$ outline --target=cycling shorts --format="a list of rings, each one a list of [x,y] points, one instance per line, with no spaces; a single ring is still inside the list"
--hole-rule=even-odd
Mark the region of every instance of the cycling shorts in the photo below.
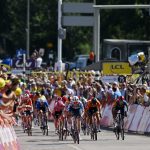
[[[62,111],[55,111],[54,116],[55,119],[57,119],[62,115]]]
[[[81,117],[81,110],[79,109],[70,108],[70,110],[69,110],[72,114],[73,116],[77,117]]]
[[[22,112],[22,115],[29,116],[31,115],[31,111],[29,110],[25,110],[27,111]]]
[[[96,107],[90,107],[88,110],[88,115],[92,116],[94,114],[98,112],[98,108]]]

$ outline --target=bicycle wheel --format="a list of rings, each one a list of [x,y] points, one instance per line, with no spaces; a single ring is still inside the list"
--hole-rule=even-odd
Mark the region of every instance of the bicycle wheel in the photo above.
[[[65,131],[63,131],[64,133],[63,132],[64,136],[65,141],[68,135],[68,129],[67,124],[67,120],[65,118],[64,122],[65,121],[64,123],[65,127]]]
[[[84,123],[82,123],[81,126],[83,134],[86,135],[86,124]]]
[[[78,145],[80,141],[79,137],[79,133],[77,132],[75,133],[76,137],[76,141]]]
[[[28,123],[27,132],[28,136],[32,135],[32,134],[31,131],[32,133],[31,128],[30,123],[29,125]]]
[[[97,129],[95,125],[94,129],[94,133],[93,137],[94,135],[93,140],[97,140]]]
[[[63,124],[61,120],[59,122],[59,132],[58,130],[59,136],[59,140],[63,141]]]
[[[72,136],[74,143],[76,143],[76,136],[74,130],[74,129],[71,130]]]
[[[90,130],[91,128],[91,139],[94,140],[94,131],[93,126],[92,124]]]
[[[122,140],[124,140],[124,136],[125,138],[124,133],[124,122],[125,121],[121,120],[121,127],[120,132]]]
[[[123,141],[124,139],[124,129],[121,129],[121,137]]]
[[[26,131],[26,129],[24,128],[26,128],[24,123],[22,121],[22,127],[24,134]]]
[[[44,118],[42,118],[42,128],[41,129],[44,136],[45,134],[45,130],[46,132],[45,127]]]
[[[63,141],[63,128],[61,128],[60,135],[60,140]]]
[[[120,135],[120,131],[118,126],[117,128],[116,126],[115,133],[117,140],[119,140]]]
[[[42,130],[43,134],[44,136],[45,134],[45,128],[44,126]]]
[[[30,120],[28,120],[27,128],[27,132],[28,136],[32,135],[32,121]]]
[[[47,116],[45,116],[45,130],[46,134],[45,132],[46,136],[48,136],[48,129],[47,120]]]

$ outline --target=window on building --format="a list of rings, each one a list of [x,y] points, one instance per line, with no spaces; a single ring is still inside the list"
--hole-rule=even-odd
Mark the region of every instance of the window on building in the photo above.
[[[111,52],[111,58],[114,59],[121,60],[121,50],[118,48],[116,47],[112,49]]]

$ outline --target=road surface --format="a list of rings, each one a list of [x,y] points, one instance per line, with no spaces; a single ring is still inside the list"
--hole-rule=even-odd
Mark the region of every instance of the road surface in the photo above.
[[[47,136],[43,136],[41,131],[39,127],[37,126],[36,125],[33,129],[33,135],[31,136],[27,136],[27,134],[22,131],[21,127],[15,127],[15,130],[19,141],[21,146],[21,150],[150,150],[150,137],[145,136],[141,135],[126,134],[125,136],[125,140],[124,141],[120,140],[118,141],[115,136],[113,132],[111,131],[102,130],[102,132],[100,133],[98,133],[98,140],[96,141],[92,141],[89,136],[84,136],[81,132],[81,138],[80,144],[74,144],[70,136],[68,139],[64,141],[59,141],[58,139],[58,135],[55,134],[54,127],[53,123],[52,122],[48,124],[50,129],[49,131],[49,135]]]

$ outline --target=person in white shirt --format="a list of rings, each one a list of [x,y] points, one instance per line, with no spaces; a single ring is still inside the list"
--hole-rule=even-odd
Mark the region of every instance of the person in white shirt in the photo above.
[[[43,59],[39,56],[36,60],[36,67],[39,68],[40,68],[43,61]]]

